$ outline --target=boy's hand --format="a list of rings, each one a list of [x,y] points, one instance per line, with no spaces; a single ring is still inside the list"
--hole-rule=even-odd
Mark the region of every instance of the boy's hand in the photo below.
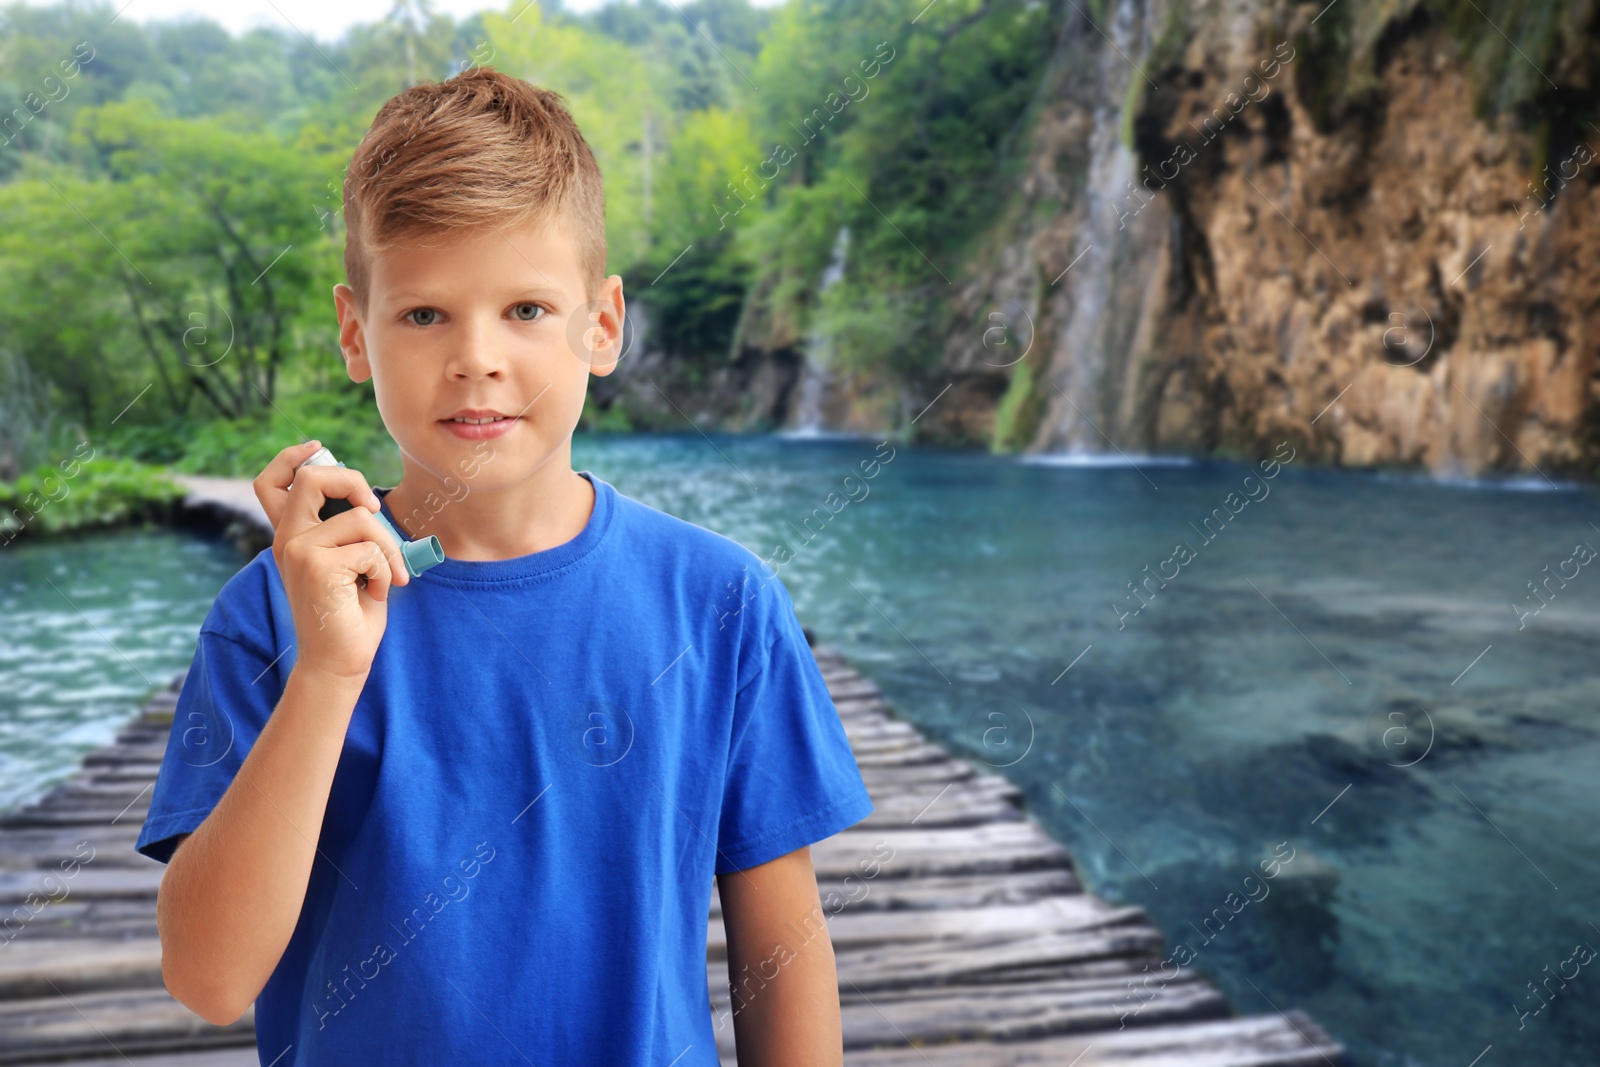
[[[296,467],[320,447],[316,441],[283,449],[251,484],[274,529],[273,553],[287,593],[295,623],[299,665],[316,672],[345,677],[366,677],[386,626],[386,602],[390,586],[408,584],[409,575],[394,539],[373,515],[381,509],[379,500],[359,471],[345,467]],[[326,499],[345,498],[356,506],[323,522],[317,516]]]

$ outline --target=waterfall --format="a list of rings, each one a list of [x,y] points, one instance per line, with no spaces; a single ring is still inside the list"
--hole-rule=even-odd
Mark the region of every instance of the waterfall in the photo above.
[[[824,435],[824,406],[832,376],[830,366],[828,339],[814,326],[807,341],[804,364],[801,371],[793,426],[785,436],[812,437]],[[849,226],[840,226],[830,260],[822,273],[819,285],[819,296],[843,277],[849,238]]]
[[[1163,193],[1147,194],[1134,152],[1123,143],[1122,132],[1131,79],[1143,79],[1151,72],[1134,67],[1148,54],[1147,21],[1141,0],[1120,0],[1097,25],[1115,46],[1107,46],[1094,27],[1079,26],[1077,48],[1094,51],[1084,78],[1067,90],[1093,115],[1087,173],[1081,188],[1079,221],[1068,257],[1074,263],[1059,279],[1059,290],[1047,296],[1060,308],[1047,389],[1049,411],[1039,444],[1070,456],[1109,453],[1103,460],[1142,450],[1145,443],[1133,438],[1138,422],[1137,372],[1150,347],[1149,331],[1157,308],[1172,219]]]

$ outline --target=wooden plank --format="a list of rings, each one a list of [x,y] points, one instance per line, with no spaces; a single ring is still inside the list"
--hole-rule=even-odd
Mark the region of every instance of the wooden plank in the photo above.
[[[875,788],[930,784],[936,787],[952,782],[957,782],[976,777],[977,771],[969,762],[946,759],[940,762],[902,766],[862,766],[859,770],[870,793]]]
[[[0,829],[64,827],[75,827],[107,824],[119,817],[141,823],[149,807],[148,797],[130,805],[73,804],[14,812],[0,819]]]
[[[1142,924],[1089,931],[963,939],[946,942],[897,944],[854,950],[849,948],[835,953],[841,982],[867,994],[877,990],[979,983],[1027,982],[1030,978],[1076,977],[1076,964],[1122,957],[1156,958],[1162,948],[1162,938],[1154,928]]]
[[[946,800],[932,807],[923,797],[902,794],[886,797],[874,797],[874,811],[857,826],[863,828],[925,826],[966,826],[1005,821],[1018,821],[1024,817],[1015,805],[1004,799],[962,797],[955,800]]]
[[[0,1001],[0,1065],[46,1059],[69,1059],[100,1055],[116,1049],[126,1054],[254,1043],[253,1010],[228,1027],[215,1027],[179,1004],[158,985],[155,989],[75,992],[68,990],[37,999]]]
[[[813,864],[820,877],[841,880],[849,873],[860,879],[875,863],[879,864],[872,878],[899,878],[935,874],[971,874],[1041,869],[1048,867],[1072,867],[1070,854],[1032,821],[974,826],[921,829],[847,830],[810,846]]]
[[[45,942],[18,936],[0,956],[0,1008],[10,1001],[47,998],[80,991],[122,989],[157,989],[165,992],[160,970],[161,948],[157,939],[130,939],[116,942],[99,939],[58,939]]]
[[[11,936],[9,942],[0,944],[0,950],[9,951],[22,944],[41,941],[85,938],[119,940],[158,937],[158,928],[151,900],[69,901],[49,906],[26,923],[16,920],[7,930]]]
[[[97,869],[92,866],[79,866],[70,876],[58,868],[32,871],[0,871],[0,909],[9,909],[31,898],[54,898],[78,900],[135,899],[154,900],[165,867],[147,865],[145,869]]]
[[[959,804],[981,804],[993,801],[1002,802],[1009,811],[1005,818],[1009,821],[1021,814],[1022,794],[1014,784],[996,774],[980,774],[953,782],[914,782],[868,789],[875,808],[914,807],[910,814],[913,819],[920,814],[923,820],[939,818],[940,809]]]
[[[137,743],[121,743],[97,750],[84,758],[82,765],[86,767],[132,763],[159,763],[163,757],[167,746],[166,740],[162,739],[159,743],[153,742]]]
[[[1086,932],[1121,926],[1147,926],[1145,912],[1137,907],[1115,907],[1087,894],[1052,897],[1017,905],[970,908],[948,908],[929,911],[895,910],[840,911],[826,920],[827,933],[836,952],[897,943],[941,942],[943,948],[956,941],[977,939],[991,945],[998,938],[1031,938],[1049,934]],[[725,958],[726,946],[722,923],[718,919],[709,925],[707,945],[710,958]],[[820,924],[799,924],[794,935],[798,938],[821,935]]]
[[[136,1049],[129,1055],[96,1056],[88,1059],[74,1058],[70,1060],[72,1067],[259,1067],[260,1061],[252,1036],[248,1044],[202,1051],[171,1051],[142,1054]],[[14,1067],[62,1067],[62,1060],[52,1060],[47,1063],[41,1060],[15,1064]]]
[[[836,705],[842,702],[866,699],[882,699],[882,692],[874,682],[862,676],[852,679],[842,679],[829,686],[831,696]]]
[[[1071,871],[1059,868],[968,876],[929,876],[912,878],[854,879],[848,883],[823,879],[818,881],[819,897],[825,909],[842,914],[855,911],[972,908],[1026,903],[1043,897],[1077,893],[1082,890]],[[720,915],[720,901],[713,885],[712,915]]]
[[[144,782],[154,782],[160,767],[160,760],[146,761],[140,760],[94,765],[85,769],[93,772],[93,780],[105,782],[119,781]]]
[[[102,782],[92,775],[76,775],[59,784],[35,804],[28,805],[27,808],[52,806],[91,798],[107,802],[117,800],[127,803],[148,793],[151,788],[150,783],[122,782]]]
[[[908,729],[896,729],[892,727],[905,725],[882,719],[859,719],[844,724],[852,749],[858,756],[883,751],[889,751],[927,744],[926,738],[919,733]]]
[[[864,745],[856,751],[856,762],[865,775],[867,768],[916,765],[949,762],[949,753],[941,747],[930,743],[921,743],[912,745],[900,744],[889,746]]]
[[[854,1051],[845,1056],[846,1067],[1096,1067],[1343,1067],[1349,1060],[1305,1014],[1291,1010],[1283,1015],[1265,1015],[1223,1020],[1100,1031],[1036,1041],[941,1044],[919,1042],[918,1046]]]
[[[919,1042],[1024,1040],[1085,1031],[1117,1031],[1123,1022],[1135,1019],[1142,1026],[1227,1017],[1229,1005],[1219,991],[1197,978],[1169,983],[1139,1000],[1132,999],[1125,980],[1077,979],[1038,982],[1023,986],[968,986],[908,997],[873,996],[869,1001],[845,987],[841,1009],[848,1048],[861,1049],[903,1043],[905,1034],[917,1034]],[[714,1007],[726,1009],[728,1000],[714,1002]]]
[[[114,824],[68,827],[26,828],[0,831],[0,870],[29,870],[58,867],[64,861],[91,862],[97,866],[148,868],[152,861],[134,851],[133,847],[140,829],[140,819],[127,817]],[[94,851],[76,851],[80,844],[86,845]]]

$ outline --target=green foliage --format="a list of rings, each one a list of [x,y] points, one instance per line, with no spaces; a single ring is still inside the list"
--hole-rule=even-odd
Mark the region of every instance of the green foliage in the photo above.
[[[849,371],[886,370],[895,378],[912,378],[930,371],[939,358],[944,330],[940,328],[945,313],[929,288],[900,291],[860,287],[843,283],[831,287],[821,295],[811,337],[820,357],[832,365]]]
[[[779,10],[754,79],[763,86],[763,145],[785,144],[798,158],[773,185],[773,208],[747,223],[739,248],[758,271],[753,281],[775,323],[803,323],[816,305],[815,287],[841,225],[849,225],[851,240],[845,283],[877,294],[852,299],[848,334],[866,343],[866,311],[919,316],[932,303],[922,288],[949,284],[966,241],[989,224],[1011,185],[1001,148],[1025,112],[1047,57],[1051,12],[1047,5],[971,0],[932,7],[913,25],[899,5],[880,0],[847,6],[794,1]],[[939,325],[938,315],[871,326],[877,333],[906,341]],[[884,371],[918,362],[900,348],[885,351],[875,367]],[[844,311],[836,308],[825,316],[837,323]],[[857,344],[855,354],[871,359]]]
[[[105,439],[106,449],[110,452],[146,463],[170,465],[182,460],[188,447],[195,425],[168,421],[148,424],[129,423],[116,425]]]
[[[1030,444],[1044,414],[1044,397],[1037,391],[1035,374],[1031,364],[1024,359],[1015,364],[1006,392],[997,408],[990,448],[993,453],[1010,453],[1020,451]]]
[[[1596,24],[1595,7],[1586,0],[1348,0],[1329,9],[1314,28],[1297,36],[1294,43],[1302,58],[1296,60],[1297,87],[1319,128],[1326,130],[1344,120],[1375,111],[1381,96],[1379,79],[1386,49],[1410,27],[1441,26],[1467,62],[1476,114],[1485,120],[1506,112],[1518,112],[1535,122],[1577,106],[1586,113],[1594,109],[1594,90],[1585,84],[1558,87],[1569,60],[1590,47]]]
[[[729,184],[761,159],[749,115],[715,106],[685,116],[673,136],[671,152],[656,170],[655,186],[658,203],[671,206],[652,223],[655,243],[649,254],[625,275],[627,292],[641,294],[651,307],[652,343],[666,348],[685,360],[720,360],[727,352],[751,273],[733,245],[739,223],[749,224],[763,209],[761,200],[746,185],[743,200]]]
[[[0,213],[19,222],[0,233],[0,282],[13,298],[0,306],[0,334],[53,390],[57,406],[71,406],[86,424],[107,423],[136,397],[143,397],[134,421],[214,416],[234,418],[271,404],[282,365],[291,358],[297,326],[314,291],[333,284],[328,240],[313,210],[325,161],[288,151],[271,133],[244,130],[223,117],[187,120],[165,117],[146,99],[89,107],[79,112],[72,139],[94,157],[92,178],[31,161],[19,179],[0,186]]]
[[[19,534],[48,534],[131,521],[182,497],[184,490],[161,469],[127,458],[91,455],[83,460],[70,459],[54,466],[42,466],[10,483],[0,482],[0,535],[8,541]]]
[[[586,396],[579,426],[583,431],[625,433],[635,429],[633,422],[625,411],[617,404],[602,410],[596,406],[591,396]]]
[[[1148,54],[1129,79],[1124,101],[1120,131],[1120,138],[1126,148],[1135,149],[1135,124],[1145,100],[1146,78],[1159,77],[1165,68],[1179,61],[1188,36],[1189,0],[1172,0],[1167,6],[1155,39]]]
[[[329,447],[345,465],[361,470],[371,484],[390,485],[397,483],[401,474],[398,450],[383,425],[368,384],[345,383],[349,388],[301,393],[271,409],[240,418],[206,422],[187,439],[183,458],[175,464],[179,471],[254,478],[280,450],[302,441],[316,439]]]
[[[1510,111],[1552,95],[1554,88],[1547,79],[1546,71],[1559,74],[1563,53],[1573,46],[1583,47],[1581,41],[1563,41],[1562,34],[1564,16],[1591,6],[1567,0],[1434,0],[1434,4],[1468,59],[1472,74],[1475,108],[1482,117]],[[1580,35],[1594,27],[1573,27]]]
[[[1381,105],[1382,95],[1376,60],[1378,43],[1385,28],[1415,6],[1414,0],[1398,0],[1407,7],[1404,13],[1396,10],[1396,0],[1360,0],[1347,6],[1343,4],[1333,7],[1313,26],[1306,25],[1291,43],[1296,53],[1293,68],[1297,94],[1304,103],[1316,128],[1325,134],[1349,119],[1375,119]]]
[[[1124,95],[1119,136],[1123,145],[1131,150],[1135,147],[1134,136],[1134,123],[1144,98],[1145,80],[1135,72],[1129,79]]]

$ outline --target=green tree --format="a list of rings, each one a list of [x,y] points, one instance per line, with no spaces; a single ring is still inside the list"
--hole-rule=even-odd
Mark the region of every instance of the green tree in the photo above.
[[[8,213],[27,220],[27,229],[8,233],[0,259],[27,311],[16,326],[30,364],[73,398],[86,421],[121,396],[128,386],[150,384],[170,416],[187,416],[197,398],[217,416],[236,417],[272,403],[278,375],[293,348],[295,323],[316,288],[333,283],[326,247],[331,241],[314,208],[327,197],[318,175],[330,169],[327,161],[296,154],[270,133],[218,118],[191,120],[163,117],[150,101],[136,100],[84,110],[72,136],[98,160],[102,175],[88,180],[57,172],[0,187]],[[72,315],[48,313],[77,303]]]

